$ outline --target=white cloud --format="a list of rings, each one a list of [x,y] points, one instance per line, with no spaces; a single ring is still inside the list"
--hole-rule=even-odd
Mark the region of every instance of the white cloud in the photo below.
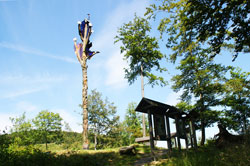
[[[127,80],[124,79],[124,68],[127,67],[127,63],[123,60],[123,56],[120,52],[119,44],[118,42],[115,46],[114,43],[114,37],[116,36],[118,28],[124,23],[128,22],[128,21],[132,20],[135,12],[140,16],[144,14],[146,6],[148,6],[148,1],[139,1],[135,0],[129,3],[121,3],[117,8],[110,12],[106,19],[102,29],[96,36],[93,43],[96,50],[100,50],[101,51],[100,58],[96,60],[98,60],[104,62],[105,69],[107,73],[106,75],[105,82],[106,85],[111,86],[117,88],[124,88],[127,84]]]
[[[55,76],[48,73],[44,73],[33,76],[25,75],[21,74],[17,74],[7,73],[9,74],[2,75],[0,78],[0,84],[17,84],[18,82],[19,86],[21,84],[38,84],[47,83],[60,82],[66,80],[64,79],[68,79],[64,76]]]
[[[0,98],[4,99],[8,99],[17,97],[33,93],[41,91],[47,88],[43,87],[39,87],[37,88],[31,88],[18,90],[5,93],[1,98],[0,96]]]
[[[9,132],[11,126],[11,122],[9,118],[11,117],[15,117],[15,116],[14,114],[6,113],[0,113],[1,120],[0,121],[0,135],[3,131],[4,130],[5,132]]]
[[[60,56],[45,52],[43,52],[43,51],[32,48],[25,46],[12,43],[2,42],[0,42],[0,47],[9,49],[19,52],[27,54],[31,54],[32,55],[45,57],[53,59],[62,61],[70,63],[76,63],[78,62],[74,59],[69,57],[64,56]]]
[[[0,78],[0,86],[3,87],[7,87],[0,90],[1,93],[0,98],[4,99],[8,99],[17,97],[29,94],[34,93],[45,90],[52,86],[56,83],[61,82],[67,79],[65,76],[54,76],[50,74],[46,73],[42,74],[41,74],[33,76],[27,76],[20,74],[10,74],[2,75]]]
[[[124,79],[125,74],[124,72],[124,68],[127,67],[127,63],[123,60],[123,54],[122,56],[119,52],[115,52],[108,60],[106,64],[106,69],[108,72],[108,74],[106,80],[106,85],[115,87],[116,88],[122,88],[126,86],[127,84],[127,80]]]
[[[175,106],[179,101],[180,103],[180,99],[179,99],[182,93],[182,91],[178,91],[180,92],[175,93],[177,92],[172,92],[168,94],[166,101],[167,104],[170,105]]]
[[[29,112],[27,113],[31,112],[35,112],[39,111],[38,107],[29,102],[23,101],[19,102],[16,104],[17,111],[18,110],[21,112]]]
[[[128,3],[121,3],[117,8],[110,12],[106,19],[102,29],[96,36],[98,37],[94,39],[94,44],[96,48],[102,50],[106,48],[110,48],[112,49],[114,41],[114,37],[116,36],[118,28],[123,24],[133,19],[134,13],[137,13],[138,16],[142,16],[144,13],[146,8],[149,4],[149,2],[147,1],[141,1],[135,0]],[[115,48],[117,49],[118,48],[119,50],[119,47]]]

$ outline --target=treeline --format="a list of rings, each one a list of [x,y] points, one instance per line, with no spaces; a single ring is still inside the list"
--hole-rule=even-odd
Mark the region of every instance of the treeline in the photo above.
[[[101,93],[96,91],[97,90],[92,90],[88,97],[89,125],[89,131],[90,149],[101,149],[117,147],[128,145],[134,143],[135,137],[142,137],[141,118],[135,111],[136,103],[130,103],[128,106],[125,118],[123,122],[120,121],[120,117],[116,115],[117,111],[116,107],[113,103],[109,102],[107,98],[104,99]],[[47,110],[42,110],[34,119],[27,119],[24,112],[20,117],[10,118],[12,125],[9,134],[1,132],[1,139],[4,139],[6,141],[1,141],[1,144],[5,144],[6,146],[14,144],[20,146],[24,146],[41,144],[45,144],[46,149],[48,149],[48,144],[53,143],[60,145],[65,149],[81,149],[82,141],[82,134],[75,132],[71,128],[68,123],[63,120],[59,113],[54,113]]]

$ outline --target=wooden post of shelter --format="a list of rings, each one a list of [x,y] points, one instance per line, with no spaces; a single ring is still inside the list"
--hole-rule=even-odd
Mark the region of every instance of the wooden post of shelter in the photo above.
[[[167,134],[167,140],[168,148],[171,152],[172,150],[171,136],[170,125],[169,118],[170,117],[166,116],[166,120]]]
[[[190,138],[190,142],[192,149],[194,146],[193,138],[192,129],[192,123],[190,119],[189,121],[189,130]]]
[[[178,115],[175,115],[176,131],[177,138],[178,148],[180,150],[181,150],[181,146],[180,137],[180,130],[179,119]]]
[[[192,137],[194,145],[194,148],[197,149],[197,142],[196,135],[196,131],[193,119],[192,117],[190,122],[191,122],[192,129],[191,127],[192,135]]]
[[[178,138],[174,137],[175,148],[178,148],[178,145],[176,139]]]
[[[150,141],[151,152],[153,155],[154,157],[154,143],[153,132],[152,119],[151,115],[152,115],[150,110],[148,110],[148,115],[149,127]]]
[[[188,144],[188,138],[186,128],[186,119],[182,118],[182,123],[183,121],[182,126],[182,127],[185,133],[182,133],[185,135],[183,135],[185,139],[186,150],[187,148],[188,150],[188,146],[189,142]]]

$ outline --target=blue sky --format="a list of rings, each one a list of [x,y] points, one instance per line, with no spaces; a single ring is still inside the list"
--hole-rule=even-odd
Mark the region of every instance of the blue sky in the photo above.
[[[60,113],[64,120],[69,123],[73,130],[81,132],[82,128],[80,124],[82,119],[80,114],[81,110],[78,105],[81,103],[82,87],[82,72],[73,50],[73,38],[76,37],[80,40],[78,35],[77,22],[83,20],[90,12],[93,26],[94,32],[91,36],[93,43],[93,50],[97,50],[101,52],[93,57],[88,63],[88,78],[89,90],[96,89],[117,106],[118,113],[123,120],[128,103],[133,101],[138,103],[141,99],[140,86],[140,78],[131,87],[124,78],[124,73],[123,68],[128,65],[122,58],[119,48],[119,43],[114,45],[114,38],[118,28],[124,23],[132,20],[135,12],[141,17],[144,13],[146,7],[152,2],[145,0],[106,0],[102,1],[98,0],[85,1],[81,0],[45,0],[41,1],[33,0],[0,0],[0,115],[1,119],[0,124],[0,130],[2,130],[10,125],[9,117],[18,117],[25,111],[28,118],[34,118],[39,111],[46,109],[51,111]],[[176,104],[179,94],[172,91],[170,86],[162,87],[157,87],[145,86],[145,96],[158,101],[172,105]],[[226,65],[240,66],[245,71],[250,71],[249,60],[249,55],[242,55],[232,64],[230,52],[224,52],[223,55],[217,56],[216,60]],[[161,62],[170,71],[162,75],[168,80],[176,73],[173,65],[166,62]],[[162,46],[162,51],[167,54],[168,50]],[[154,30],[153,33],[158,34]]]

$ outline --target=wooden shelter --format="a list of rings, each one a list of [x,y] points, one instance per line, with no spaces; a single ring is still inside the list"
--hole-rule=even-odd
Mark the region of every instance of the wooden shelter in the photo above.
[[[189,145],[196,148],[197,146],[196,136],[195,131],[195,127],[193,122],[195,117],[194,115],[195,113],[194,111],[190,114],[185,113],[177,109],[176,107],[165,104],[146,98],[142,98],[142,99],[138,105],[135,110],[137,112],[147,113],[148,115],[149,127],[149,137],[151,149],[151,150],[153,154],[154,144],[154,140],[165,140],[167,141],[168,149],[172,151],[172,147],[171,138],[176,137],[177,139],[177,146],[180,151],[181,149],[181,144],[180,139],[185,139],[187,149]],[[175,119],[176,133],[171,135],[169,118]],[[188,141],[188,138],[190,138],[190,141]],[[141,138],[142,141],[144,139],[142,138]]]

